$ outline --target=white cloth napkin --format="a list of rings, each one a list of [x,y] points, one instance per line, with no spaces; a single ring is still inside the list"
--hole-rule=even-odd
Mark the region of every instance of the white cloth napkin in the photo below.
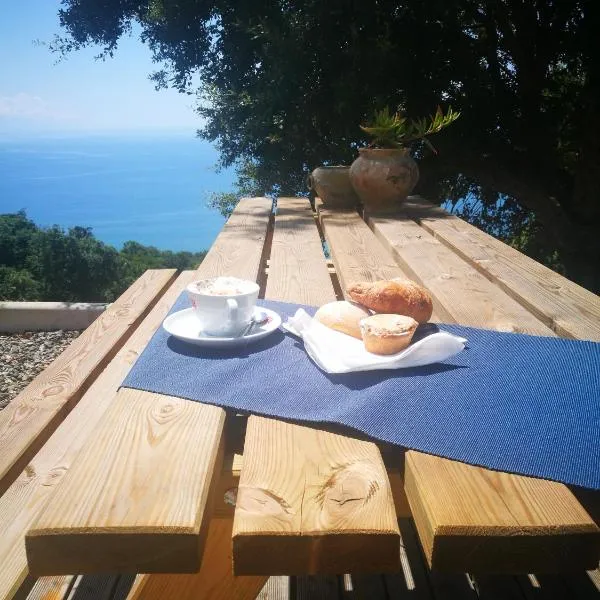
[[[308,315],[303,309],[299,309],[294,316],[289,318],[283,325],[286,330],[302,339],[307,353],[314,362],[325,372],[335,374],[384,369],[395,369],[422,366],[442,361],[454,356],[464,349],[467,340],[443,331],[435,332],[396,354],[384,356],[367,352],[362,341],[325,326]]]

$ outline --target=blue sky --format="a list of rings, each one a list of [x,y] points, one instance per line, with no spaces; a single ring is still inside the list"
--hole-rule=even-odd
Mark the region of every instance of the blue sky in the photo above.
[[[56,0],[20,0],[4,3],[0,16],[0,137],[8,134],[96,132],[132,130],[182,129],[191,132],[200,124],[192,109],[194,97],[167,90],[156,92],[147,75],[157,67],[152,63],[150,52],[136,37],[124,39],[114,57],[103,62],[94,60],[97,49],[92,48],[72,54],[65,60],[56,64],[57,57],[42,46],[35,45],[33,40],[50,41],[55,33],[60,33],[57,13],[61,3]]]

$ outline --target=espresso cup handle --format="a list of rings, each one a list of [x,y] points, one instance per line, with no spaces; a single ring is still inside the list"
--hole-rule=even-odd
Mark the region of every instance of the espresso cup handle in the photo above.
[[[238,322],[238,310],[239,308],[238,303],[235,299],[229,298],[231,299],[227,299],[228,313],[228,318],[229,322],[234,323]]]

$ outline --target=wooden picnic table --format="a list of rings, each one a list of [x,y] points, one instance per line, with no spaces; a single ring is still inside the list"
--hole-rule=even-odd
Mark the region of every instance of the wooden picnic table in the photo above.
[[[600,302],[598,297],[470,225],[417,197],[411,197],[397,213],[362,216],[355,210],[327,210],[317,198],[315,211],[306,198],[279,198],[275,215],[269,198],[243,198],[197,271],[177,274],[171,270],[148,271],[0,414],[0,598],[73,598],[77,591],[97,598],[253,598],[260,592],[263,598],[402,598],[417,595],[421,598],[523,598],[548,592],[558,597],[592,597],[600,591],[598,494],[570,489],[563,484],[484,469],[414,451],[387,447],[356,435],[259,417],[230,414],[218,407],[118,386],[187,284],[196,279],[225,274],[258,281],[263,298],[316,305],[344,297],[347,282],[404,276],[424,284],[434,296],[434,320],[517,332],[600,340]],[[332,260],[322,250],[325,239]]]

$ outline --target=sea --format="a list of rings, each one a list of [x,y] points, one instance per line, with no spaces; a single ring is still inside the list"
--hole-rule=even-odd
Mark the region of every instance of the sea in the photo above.
[[[152,132],[69,136],[23,137],[0,141],[0,214],[25,210],[28,217],[41,226],[59,225],[64,228],[75,226],[90,227],[97,238],[120,249],[125,241],[132,240],[164,250],[199,251],[210,247],[226,220],[215,210],[207,207],[211,193],[232,191],[235,176],[232,170],[216,171],[218,151],[192,133]]]

